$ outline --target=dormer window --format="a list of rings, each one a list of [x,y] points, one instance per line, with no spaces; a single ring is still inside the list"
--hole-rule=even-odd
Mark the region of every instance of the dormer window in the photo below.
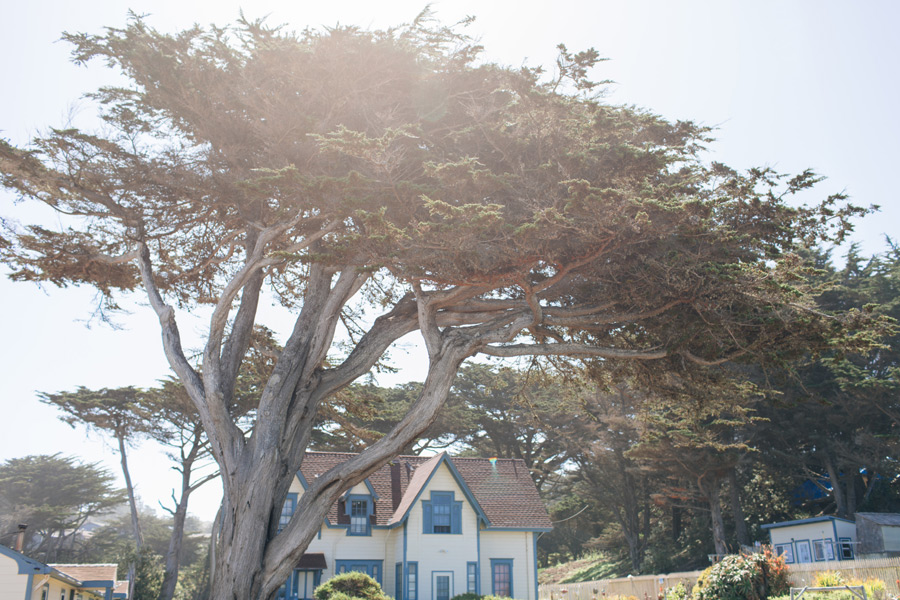
[[[282,509],[279,519],[278,532],[281,532],[289,523],[295,511],[298,497],[298,493],[288,493],[284,503]]]
[[[351,495],[346,498],[345,507],[346,514],[350,517],[350,522],[348,531],[348,535],[365,536],[371,536],[371,520],[370,518],[373,513],[373,500],[371,496],[365,495]]]
[[[432,491],[430,501],[422,501],[423,515],[423,533],[430,534],[461,534],[462,509],[462,501],[454,501],[454,492]]]

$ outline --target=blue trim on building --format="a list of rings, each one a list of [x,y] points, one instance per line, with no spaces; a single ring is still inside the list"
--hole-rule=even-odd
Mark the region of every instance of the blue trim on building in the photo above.
[[[423,485],[402,517],[391,527],[397,527],[408,519],[412,507],[416,505],[435,474],[442,464],[446,464],[461,490],[477,515],[486,525],[490,526],[490,522],[469,488],[447,454],[443,452],[440,459],[434,467]]]
[[[441,571],[432,571],[431,575],[431,600],[438,600],[436,591],[437,579],[438,576],[449,576],[448,581],[448,593],[447,600],[449,600],[455,596],[454,591],[454,571],[439,570]]]
[[[478,593],[478,561],[467,561],[466,566],[466,584],[465,589],[466,593]],[[474,577],[473,586],[471,590],[469,586],[470,573],[470,569],[474,569]]]
[[[34,573],[28,573],[25,593],[24,600],[31,600],[32,596],[32,589],[34,584],[33,580],[34,576]]]
[[[833,539],[834,539],[833,550],[834,556],[833,560],[841,561],[842,560],[841,554],[838,534],[836,525],[836,521],[832,521],[832,524],[834,536]]]
[[[538,590],[539,586],[538,579],[538,570],[537,547],[538,537],[539,539],[539,533],[533,531],[532,535],[533,541],[533,552],[534,596],[534,600],[539,600]]]
[[[18,569],[18,574],[48,574],[54,570],[47,565],[24,555],[3,545],[0,545],[0,554],[4,555],[16,561]]]
[[[406,580],[407,588],[407,600],[418,600],[418,593],[421,586],[421,582],[418,569],[418,561],[408,561],[407,566]],[[409,584],[409,575],[410,571],[414,571],[415,575],[415,583],[414,594],[410,595],[408,590],[412,587]]]
[[[492,595],[497,595],[495,576],[494,568],[496,564],[508,564],[509,568],[509,588],[507,596],[514,599],[514,576],[513,571],[514,559],[497,559],[493,558],[490,559],[491,567],[491,583]]]
[[[111,588],[115,587],[115,581],[111,580],[91,580],[87,581],[82,581],[80,586],[87,588]]]
[[[849,523],[855,523],[851,520],[833,516],[821,516],[811,518],[767,524],[761,526],[762,529],[769,529],[793,526],[819,522],[829,521],[829,520],[833,522],[837,520]]]
[[[476,592],[479,596],[482,594],[481,589],[481,578],[480,574],[482,561],[481,562],[480,539],[480,533],[481,529],[480,524],[476,522],[476,555],[478,575],[476,583]]]
[[[353,532],[352,527],[349,525],[344,526],[348,528],[347,535],[352,536],[371,536],[372,526],[371,521],[371,517],[374,511],[374,501],[372,497],[368,495],[356,494],[346,496],[345,504],[345,514],[352,518],[352,504],[354,501],[366,503],[365,513],[365,520],[366,528],[364,532]]]
[[[349,572],[355,570],[350,567],[357,566],[366,566],[364,572],[376,580],[381,586],[383,582],[383,559],[335,559],[335,574],[342,573],[341,568],[346,569],[342,572]]]
[[[282,514],[279,518],[279,524],[277,529],[279,533],[290,521],[296,511],[298,497],[299,497],[298,493],[294,492],[289,492],[286,496],[285,501],[285,505],[290,504],[290,515],[287,516],[286,522],[282,525],[281,520],[284,516],[283,514],[284,510],[282,508]]]
[[[421,501],[423,513],[423,534],[438,535],[451,535],[462,534],[462,501],[455,501],[455,491],[445,491],[431,490],[430,501]],[[435,531],[434,516],[434,507],[438,505],[446,505],[449,511],[447,515],[450,521],[447,524],[449,531]]]
[[[396,600],[408,600],[408,568],[407,551],[408,547],[407,524],[405,521],[403,524],[403,570],[402,574],[403,580],[403,598],[399,598]]]

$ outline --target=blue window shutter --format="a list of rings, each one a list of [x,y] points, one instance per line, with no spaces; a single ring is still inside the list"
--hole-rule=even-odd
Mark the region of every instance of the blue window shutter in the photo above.
[[[458,502],[453,502],[451,516],[451,534],[461,534],[462,506],[462,501]]]
[[[432,506],[431,502],[427,501],[422,501],[423,517],[423,533],[429,534],[433,533],[432,514]]]

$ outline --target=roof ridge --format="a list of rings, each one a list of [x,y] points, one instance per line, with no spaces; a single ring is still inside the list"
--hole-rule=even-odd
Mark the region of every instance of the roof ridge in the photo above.
[[[48,566],[57,566],[82,567],[103,566],[107,567],[112,566],[118,566],[118,563],[48,563]]]

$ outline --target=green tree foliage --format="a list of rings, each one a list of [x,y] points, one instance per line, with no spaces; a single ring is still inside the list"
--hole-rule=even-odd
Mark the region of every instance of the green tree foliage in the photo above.
[[[414,454],[429,449],[452,447],[457,454],[523,459],[539,487],[555,476],[566,458],[564,443],[549,433],[574,419],[567,400],[575,397],[576,390],[567,388],[562,378],[549,376],[536,371],[522,372],[509,367],[494,368],[485,364],[471,364],[462,367],[452,385],[446,401],[432,424],[406,451]],[[422,383],[411,382],[390,388],[381,388],[371,384],[350,386],[329,400],[321,412],[323,418],[315,448],[357,451],[376,441],[391,431],[410,409],[421,391]]]
[[[890,509],[892,502],[887,499],[900,493],[894,481],[898,471],[897,456],[900,425],[896,418],[900,414],[896,391],[900,385],[900,336],[895,328],[879,339],[876,349],[863,353],[839,349],[810,357],[788,372],[767,373],[780,391],[776,401],[763,409],[763,415],[780,427],[763,432],[766,438],[762,458],[778,470],[790,472],[797,482],[806,481],[821,493],[807,495],[804,509],[813,514],[821,512],[847,517],[858,510]],[[828,253],[818,252],[811,255],[820,289],[817,300],[823,310],[856,309],[886,316],[896,321],[900,316],[897,299],[900,288],[900,258],[892,246],[887,252],[865,259],[852,247],[843,268],[835,268]]]
[[[128,465],[126,446],[135,443],[140,437],[149,436],[161,437],[163,430],[158,420],[153,418],[153,413],[139,398],[141,391],[133,387],[125,387],[112,390],[104,389],[95,391],[81,387],[75,392],[53,394],[41,393],[40,397],[42,402],[54,406],[62,411],[61,419],[73,427],[77,424],[84,424],[90,429],[100,431],[111,436],[116,440],[122,471],[125,481],[132,518],[132,531],[136,548],[140,550],[143,540],[138,513],[137,502]]]
[[[640,573],[651,529],[652,507],[651,496],[654,492],[649,476],[629,453],[641,440],[643,426],[640,420],[641,404],[640,394],[621,386],[605,394],[597,390],[585,390],[579,398],[581,407],[580,418],[574,419],[570,427],[561,430],[556,434],[567,446],[566,457],[578,467],[572,470],[571,480],[579,498],[589,499],[603,507],[603,534],[592,543],[608,549],[624,546],[627,550],[632,573]]]
[[[52,130],[23,149],[0,142],[0,182],[24,199],[46,203],[67,221],[59,230],[32,224],[4,232],[1,253],[15,280],[93,285],[113,308],[117,296],[141,288],[159,319],[167,358],[197,410],[223,477],[225,497],[211,590],[216,597],[269,598],[289,574],[337,497],[405,448],[433,423],[462,361],[473,355],[590,357],[629,366],[648,388],[662,383],[669,372],[739,360],[766,364],[838,344],[862,349],[872,338],[845,333],[879,328],[878,316],[857,310],[832,318],[813,308],[796,250],[822,239],[842,240],[859,210],[835,195],[812,207],[797,207],[790,199],[818,181],[810,171],[790,178],[762,168],[743,173],[698,158],[709,131],[688,122],[671,123],[649,112],[603,104],[592,96],[588,72],[597,59],[595,51],[570,53],[563,47],[555,78],[538,69],[502,67],[479,60],[480,48],[457,29],[441,27],[423,16],[410,25],[376,32],[345,28],[290,34],[257,22],[164,35],[136,17],[125,29],[109,29],[102,35],[67,34],[77,63],[98,59],[123,72],[128,84],[95,92],[105,131]],[[349,462],[318,478],[304,494],[290,525],[278,534],[279,509],[307,448],[321,403],[383,362],[391,343],[416,330],[429,356],[429,371],[415,404],[395,428]],[[297,320],[262,391],[252,434],[240,428],[230,410],[264,288],[295,309]],[[173,306],[212,309],[199,369],[184,354]]]
[[[55,454],[9,459],[0,466],[0,524],[3,544],[13,547],[18,524],[28,524],[25,552],[32,557],[45,562],[60,562],[78,554],[82,544],[81,528],[88,520],[111,510],[125,501],[125,493],[113,487],[114,477],[96,464],[85,464],[72,457],[65,457]]]
[[[129,518],[124,515],[105,521],[84,544],[80,558],[81,562],[113,562],[119,565],[120,572],[126,572],[128,564],[127,560],[134,551],[133,542],[131,538]],[[168,552],[173,524],[170,516],[161,516],[145,508],[141,512],[141,520],[144,532],[146,553],[161,559]],[[209,524],[200,521],[194,517],[188,517],[184,529],[185,533],[184,542],[180,549],[179,564],[193,565],[204,562],[208,545],[209,533]]]

